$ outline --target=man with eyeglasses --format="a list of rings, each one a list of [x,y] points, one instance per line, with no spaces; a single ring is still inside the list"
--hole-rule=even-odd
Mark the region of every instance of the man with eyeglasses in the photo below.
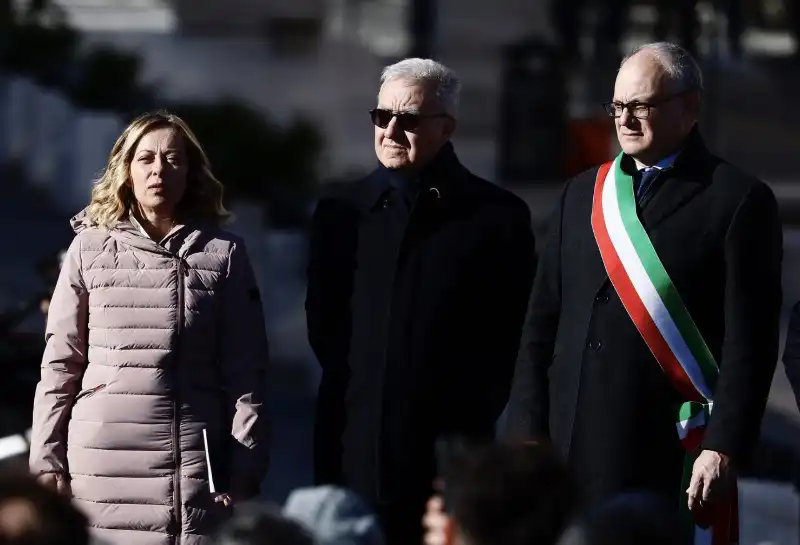
[[[781,283],[782,235],[776,200],[768,186],[707,151],[697,125],[702,92],[702,75],[696,61],[679,46],[663,42],[641,46],[623,61],[617,75],[613,98],[604,108],[614,121],[621,152],[613,161],[576,176],[565,185],[543,247],[526,319],[508,415],[511,434],[552,439],[566,458],[589,506],[628,490],[640,489],[662,495],[683,511],[688,529],[707,537],[712,531],[715,544],[737,542],[735,472],[747,463],[755,447],[777,357]]]
[[[315,431],[315,478],[317,483],[350,487],[375,508],[390,543],[419,543],[423,510],[436,473],[435,442],[439,436],[456,435],[489,439],[508,398],[525,309],[535,269],[535,248],[528,206],[515,195],[470,173],[460,162],[449,139],[456,129],[460,82],[451,70],[432,60],[411,58],[383,69],[376,107],[370,111],[378,167],[364,179],[334,190],[318,202],[312,224],[306,307],[310,343],[322,367]]]

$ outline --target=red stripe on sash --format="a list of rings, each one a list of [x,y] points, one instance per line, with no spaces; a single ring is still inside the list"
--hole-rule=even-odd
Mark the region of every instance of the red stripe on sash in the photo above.
[[[682,445],[686,452],[694,452],[697,448],[701,446],[705,433],[705,426],[701,427],[695,428],[686,431],[686,436],[681,442]]]
[[[699,402],[706,401],[696,389],[672,351],[642,302],[621,262],[618,254],[611,241],[603,215],[602,196],[605,181],[614,162],[604,163],[599,169],[595,184],[591,222],[606,271],[624,307],[659,364],[675,388],[688,400]]]

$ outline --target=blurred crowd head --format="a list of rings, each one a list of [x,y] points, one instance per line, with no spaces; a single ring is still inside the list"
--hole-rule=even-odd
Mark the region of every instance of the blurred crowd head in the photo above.
[[[467,448],[450,461],[450,468],[443,471],[446,503],[455,523],[457,541],[459,545],[551,545],[555,543],[572,518],[577,502],[576,490],[559,456],[549,445],[541,443],[504,443]]]
[[[685,523],[681,520],[677,508],[658,497],[646,492],[631,492],[622,494],[586,514],[565,533],[558,545],[690,545],[693,541]]]
[[[71,503],[70,499],[54,491],[39,485],[32,477],[21,471],[4,473],[0,478],[0,544],[7,545],[89,545],[90,539],[87,518]]]
[[[317,545],[312,533],[298,523],[283,516],[279,508],[271,505],[256,503],[252,503],[238,506],[232,519],[222,529],[215,540],[218,545]]]
[[[359,497],[351,491],[331,486],[323,486],[311,488],[301,488],[292,492],[282,509],[274,505],[259,503],[246,504],[238,507],[234,516],[223,528],[217,538],[218,545],[384,545],[385,540],[375,515]]]

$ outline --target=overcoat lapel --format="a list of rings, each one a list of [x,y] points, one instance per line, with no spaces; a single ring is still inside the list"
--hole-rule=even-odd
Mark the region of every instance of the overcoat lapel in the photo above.
[[[644,227],[649,232],[655,229],[675,212],[690,202],[694,197],[700,193],[705,186],[702,182],[694,181],[680,175],[677,171],[674,175],[666,175],[657,192],[650,201],[646,203],[640,214],[640,218]]]
[[[585,230],[586,236],[580,238],[581,244],[585,247],[579,249],[579,255],[585,256],[585,261],[580,265],[586,269],[587,278],[596,286],[596,292],[602,290],[610,280],[605,269],[599,249],[593,233],[591,218],[592,210],[593,186],[589,192],[589,198],[582,198],[580,214],[581,220],[585,225]],[[593,184],[596,180],[598,168],[593,173]]]
[[[673,166],[663,172],[655,182],[658,186],[654,188],[655,192],[652,197],[644,202],[644,206],[639,213],[640,220],[648,233],[652,232],[677,211],[686,205],[704,189],[707,183],[706,171],[710,155],[704,144],[696,126],[687,139],[684,149],[678,156]],[[592,246],[592,251],[586,254],[588,258],[585,265],[592,276],[596,274],[599,279],[598,291],[604,288],[609,281],[591,226],[591,202],[586,210],[582,210]],[[628,168],[633,165],[622,165]]]

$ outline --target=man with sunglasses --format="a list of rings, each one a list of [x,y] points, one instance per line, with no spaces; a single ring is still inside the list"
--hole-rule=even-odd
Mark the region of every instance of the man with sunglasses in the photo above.
[[[336,484],[353,489],[376,509],[390,543],[419,543],[422,517],[436,472],[435,441],[440,436],[454,434],[477,438],[492,437],[494,426],[507,401],[524,314],[535,266],[534,242],[528,208],[520,198],[470,173],[460,162],[449,139],[456,129],[459,81],[450,69],[428,59],[407,59],[384,69],[376,107],[371,111],[378,168],[362,180],[338,189],[319,201],[313,220],[306,306],[309,338],[322,369],[315,430],[315,477],[318,484]]]
[[[526,320],[508,414],[510,433],[551,439],[566,457],[589,505],[634,488],[663,495],[683,510],[689,529],[693,519],[711,527],[717,544],[736,542],[735,470],[746,464],[755,447],[777,357],[781,283],[782,233],[775,197],[768,186],[707,151],[697,125],[702,91],[702,75],[696,61],[681,47],[664,42],[642,46],[624,60],[618,72],[612,101],[604,106],[614,125],[622,152],[612,161],[569,180],[557,204],[540,259]]]

